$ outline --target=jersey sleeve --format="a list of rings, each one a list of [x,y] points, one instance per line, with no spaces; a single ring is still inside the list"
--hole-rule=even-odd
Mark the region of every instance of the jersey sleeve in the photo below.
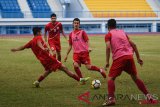
[[[70,33],[69,36],[69,44],[72,45],[72,36],[71,38],[72,33]]]
[[[32,46],[32,40],[30,41],[26,44],[25,43],[24,48],[31,48]]]
[[[82,36],[85,42],[87,42],[89,39],[86,32],[84,31],[83,30]]]
[[[111,41],[111,33],[109,33],[105,35],[105,42]]]

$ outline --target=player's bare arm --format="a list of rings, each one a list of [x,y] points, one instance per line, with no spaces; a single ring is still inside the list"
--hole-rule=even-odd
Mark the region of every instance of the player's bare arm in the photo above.
[[[67,40],[67,36],[65,34],[63,30],[61,32],[65,39]]]
[[[46,43],[47,41],[47,32],[45,30],[44,35],[44,39]]]
[[[137,61],[141,66],[143,65],[143,61],[140,57],[140,55],[137,47],[135,43],[130,39],[128,39],[130,44],[131,44],[132,47],[136,55]]]
[[[106,63],[105,68],[108,68],[109,66],[110,54],[110,41],[107,41],[106,44]]]
[[[39,41],[38,39],[37,44],[41,49],[45,51],[49,51],[49,48],[44,48],[40,40]]]
[[[23,46],[21,46],[17,48],[12,48],[11,50],[12,52],[21,51],[25,49],[25,47]]]
[[[91,53],[92,49],[90,46],[89,40],[85,42],[87,43],[89,48],[88,49],[89,53],[90,51]]]
[[[64,59],[64,62],[66,62],[69,54],[72,48],[72,45],[69,45],[66,56]]]

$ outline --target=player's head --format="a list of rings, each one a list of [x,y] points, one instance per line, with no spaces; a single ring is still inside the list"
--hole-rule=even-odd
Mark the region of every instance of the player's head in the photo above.
[[[41,28],[39,27],[33,27],[32,31],[34,36],[42,35],[41,34]]]
[[[54,23],[56,21],[57,17],[55,13],[54,13],[52,14],[51,15],[51,21]]]
[[[75,30],[78,29],[79,29],[80,25],[80,19],[78,18],[74,18],[73,22],[73,26]]]
[[[108,22],[108,30],[113,29],[117,28],[116,27],[116,20],[114,19],[109,19]]]

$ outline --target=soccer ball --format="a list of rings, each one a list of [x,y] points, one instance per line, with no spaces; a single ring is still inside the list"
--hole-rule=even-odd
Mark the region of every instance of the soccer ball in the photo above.
[[[93,80],[91,84],[92,88],[97,89],[99,89],[101,85],[101,84],[100,80]]]

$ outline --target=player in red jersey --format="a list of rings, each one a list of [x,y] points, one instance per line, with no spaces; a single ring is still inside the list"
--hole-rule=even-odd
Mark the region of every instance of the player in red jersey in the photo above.
[[[47,42],[47,31],[48,33],[48,43],[51,49],[54,54],[54,56],[55,58],[57,53],[57,58],[60,62],[61,60],[61,50],[60,37],[60,33],[62,33],[62,35],[66,38],[65,34],[64,33],[62,24],[60,22],[56,21],[57,17],[56,14],[52,13],[54,14],[51,14],[51,22],[50,22],[45,26],[45,30],[44,35],[45,42]]]
[[[143,82],[139,77],[137,73],[137,71],[133,57],[133,53],[135,52],[137,59],[137,61],[142,67],[143,63],[143,62],[141,58],[140,57],[139,52],[135,44],[126,34],[123,30],[116,29],[116,21],[115,19],[112,19],[108,20],[108,27],[109,33],[105,35],[106,49],[106,63],[105,67],[107,68],[109,67],[110,51],[111,50],[112,50],[112,54],[113,62],[108,75],[108,97],[107,101],[102,105],[104,106],[108,106],[115,105],[115,94],[114,96],[115,88],[115,84],[114,82],[116,78],[120,75],[121,75],[122,71],[124,71],[128,73],[137,86],[139,90],[143,92],[143,93],[146,97],[148,102],[149,102],[152,104],[154,104],[156,102],[151,95],[147,90]]]
[[[27,48],[31,48],[33,53],[34,53],[37,58],[43,66],[45,68],[45,72],[38,78],[38,80],[33,83],[36,87],[39,87],[39,83],[49,75],[52,71],[56,71],[58,69],[63,71],[69,76],[78,81],[82,82],[87,81],[87,78],[80,78],[76,75],[71,72],[60,62],[56,59],[50,54],[49,49],[43,40],[41,34],[41,28],[37,27],[34,27],[33,30],[34,38],[27,43],[26,45],[16,48],[11,49],[12,52],[21,51]]]
[[[73,21],[74,30],[70,33],[69,38],[69,47],[67,53],[67,54],[64,60],[66,61],[70,52],[73,46],[73,56],[74,64],[73,62],[75,72],[76,72],[79,77],[82,78],[82,75],[80,69],[81,64],[84,64],[88,70],[91,70],[100,72],[103,77],[106,78],[106,75],[104,70],[97,67],[93,65],[91,65],[90,56],[89,58],[89,53],[91,50],[89,47],[89,40],[87,35],[85,31],[80,29],[79,30],[80,24],[80,19],[76,18]]]

